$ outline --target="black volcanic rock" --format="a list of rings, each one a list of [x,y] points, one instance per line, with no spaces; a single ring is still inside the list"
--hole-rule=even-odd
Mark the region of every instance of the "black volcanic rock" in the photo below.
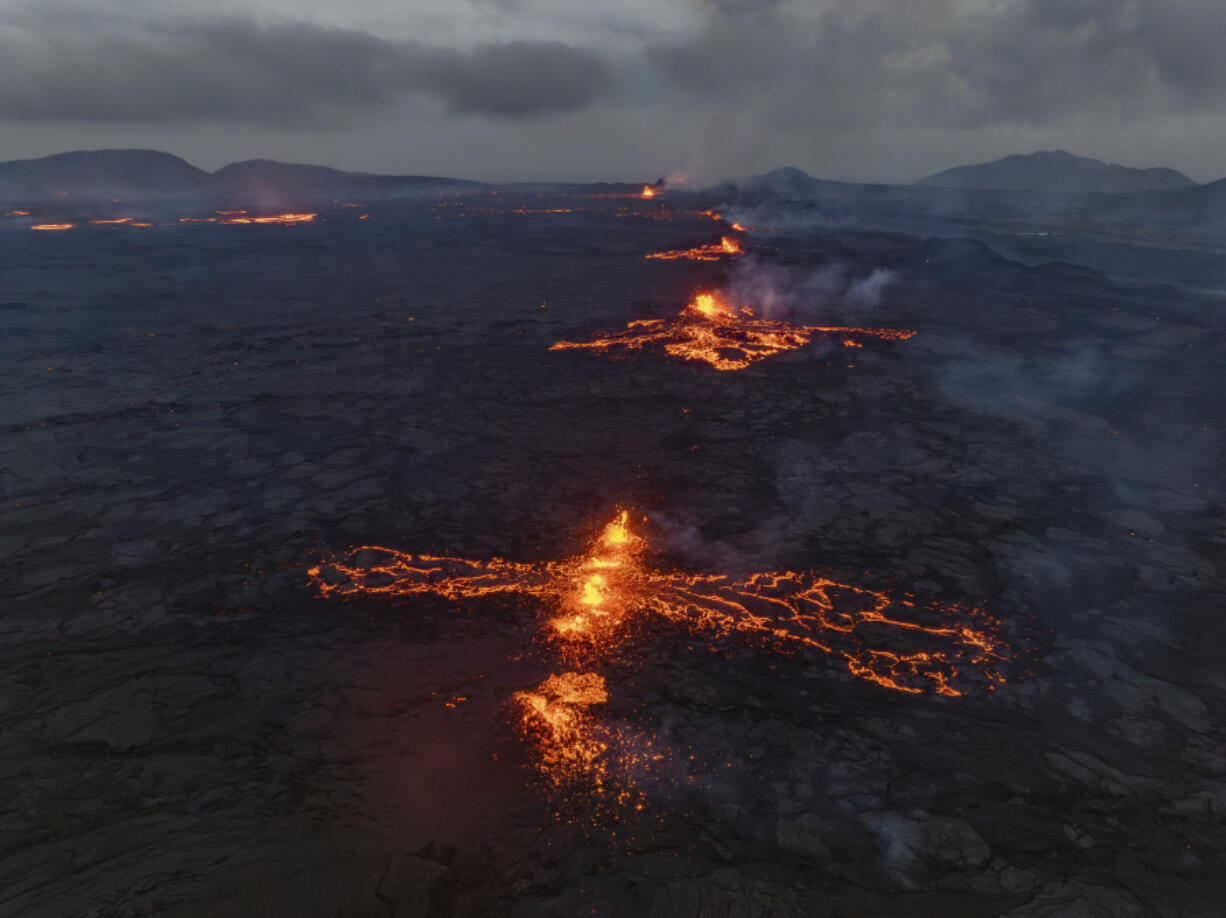
[[[44,233],[0,230],[0,346],[10,367],[0,443],[0,780],[0,915],[175,914],[185,918],[247,915],[630,916],[1215,916],[1226,899],[1226,679],[1224,483],[1226,352],[1217,297],[1005,261],[977,242],[845,229],[748,235],[764,280],[888,268],[898,279],[875,309],[849,311],[810,285],[804,316],[917,330],[913,339],[846,348],[836,336],[733,374],[643,351],[614,361],[549,345],[644,317],[675,315],[699,285],[718,287],[737,266],[644,259],[644,253],[709,242],[719,231],[705,215],[615,198],[540,199],[524,195],[371,208],[369,220],[323,218],[294,227],[199,224]],[[592,527],[626,504],[654,515],[660,561],[693,572],[836,568],[862,584],[979,605],[999,620],[1025,676],[959,697],[900,694],[860,679],[817,647],[783,655],[768,646],[640,616],[598,664],[610,701],[591,710],[604,736],[648,757],[625,769],[645,794],[641,813],[582,786],[557,801],[509,703],[562,662],[539,636],[552,608],[534,598],[316,597],[306,584],[321,551],[365,544],[536,564],[582,551]],[[1010,196],[913,187],[910,199],[864,186],[866,201]]]
[[[19,160],[0,163],[0,198],[35,199],[57,197],[87,198],[94,197],[162,196],[198,192],[208,186],[209,175],[178,157],[159,151],[139,149],[75,151],[35,159]]]
[[[954,167],[921,180],[915,184],[968,189],[988,189],[1014,191],[1039,191],[1125,193],[1190,187],[1197,184],[1178,171],[1167,168],[1138,169],[1112,164],[1060,151],[1008,156],[992,162]]]

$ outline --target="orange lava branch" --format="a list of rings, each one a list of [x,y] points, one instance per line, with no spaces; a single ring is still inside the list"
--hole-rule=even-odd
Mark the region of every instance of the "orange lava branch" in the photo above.
[[[590,710],[608,698],[603,677],[592,671],[616,657],[626,646],[633,625],[662,624],[714,642],[739,641],[774,653],[816,652],[841,661],[851,675],[898,693],[961,696],[973,687],[989,690],[1005,680],[999,668],[1012,655],[997,635],[997,624],[981,609],[950,604],[924,604],[837,581],[812,571],[767,571],[739,576],[664,570],[651,562],[650,544],[634,530],[629,512],[623,510],[594,538],[583,555],[531,565],[502,559],[472,560],[433,555],[413,555],[374,546],[359,547],[309,570],[309,577],[320,593],[329,596],[431,596],[456,601],[510,594],[533,596],[542,601],[544,637],[568,667],[536,687],[513,696],[522,731],[538,746],[540,768],[554,785],[582,777],[589,786],[602,786],[608,778],[616,742]]]
[[[758,361],[806,346],[818,334],[843,336],[845,342],[868,338],[887,340],[907,340],[916,333],[910,330],[864,328],[840,326],[804,326],[782,321],[759,319],[748,309],[736,310],[714,293],[699,293],[676,318],[634,320],[623,331],[606,333],[586,342],[558,341],[549,350],[583,349],[603,354],[659,347],[668,355],[687,360],[704,362],[721,371],[741,370]]]
[[[719,261],[721,258],[743,254],[744,250],[738,241],[732,237],[724,236],[719,243],[705,245],[683,250],[668,250],[645,255],[646,259],[667,260]]]

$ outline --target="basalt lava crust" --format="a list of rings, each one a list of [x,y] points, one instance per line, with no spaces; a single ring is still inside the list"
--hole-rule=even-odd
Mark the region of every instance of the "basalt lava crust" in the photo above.
[[[797,324],[915,330],[906,340],[823,338],[727,373],[650,348],[608,355],[549,347],[680,313],[696,291],[730,284],[741,261],[645,258],[720,244],[721,226],[661,194],[635,206],[579,200],[372,206],[364,221],[326,214],[294,225],[95,227],[37,233],[1,228],[0,346],[7,366],[0,447],[2,582],[0,913],[18,915],[613,915],[1204,916],[1226,902],[1226,757],[1222,723],[1226,531],[1221,464],[1226,351],[1215,293],[1122,283],[1070,265],[1020,266],[974,243],[865,232],[742,234],[743,257],[782,273],[889,271],[894,281],[871,308],[828,292],[798,305]],[[777,648],[673,621],[636,629],[589,670],[563,660],[541,630],[558,609],[530,590],[459,595],[322,590],[310,572],[360,545],[531,569],[576,556],[619,508],[630,507],[652,539],[652,564],[674,577],[810,570],[931,609],[981,608],[1012,653],[999,682],[962,672],[959,694],[891,691],[815,647]],[[572,706],[600,719],[600,740],[643,752],[616,765],[637,790],[629,797],[551,785],[518,723],[522,710]],[[876,647],[905,651],[908,637],[871,632]]]

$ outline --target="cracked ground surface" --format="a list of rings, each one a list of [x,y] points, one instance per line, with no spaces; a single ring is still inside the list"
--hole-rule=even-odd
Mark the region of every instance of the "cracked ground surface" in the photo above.
[[[802,275],[835,265],[851,278],[885,266],[896,279],[867,317],[876,325],[916,329],[916,338],[850,349],[829,341],[728,374],[644,352],[613,361],[548,346],[679,310],[697,286],[720,286],[737,267],[645,260],[644,253],[710,243],[719,233],[704,216],[646,219],[599,208],[556,214],[403,205],[372,210],[370,220],[281,227],[190,226],[138,233],[0,234],[2,586],[0,685],[0,912],[24,915],[1010,915],[1214,916],[1222,903],[1226,764],[1222,719],[1226,521],[1223,505],[1222,299],[1173,287],[1118,283],[1072,265],[1018,266],[975,244],[861,231],[750,235],[748,259]],[[551,671],[529,640],[542,610],[527,600],[321,600],[304,572],[322,552],[361,543],[531,562],[573,554],[618,505],[647,513],[663,552],[692,570],[827,569],[865,586],[987,606],[1026,661],[1002,688],[960,699],[902,696],[860,681],[822,654],[774,656],[736,645],[650,639],[609,672],[611,715],[693,759],[692,777],[647,776],[645,810],[616,813],[546,793],[508,719],[506,699]],[[799,305],[805,320],[865,319],[834,297],[811,296]]]

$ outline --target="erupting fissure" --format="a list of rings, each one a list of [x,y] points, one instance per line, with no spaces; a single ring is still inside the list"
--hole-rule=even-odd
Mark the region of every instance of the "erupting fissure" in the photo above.
[[[999,668],[1012,655],[997,635],[997,625],[982,609],[948,604],[925,604],[837,581],[813,571],[767,571],[738,576],[668,570],[653,563],[648,541],[633,529],[630,513],[622,509],[578,557],[532,564],[495,559],[480,561],[433,555],[415,555],[375,546],[361,546],[310,569],[310,579],[323,596],[435,596],[456,601],[515,593],[540,598],[544,607],[544,636],[567,667],[535,688],[514,695],[522,730],[538,747],[541,772],[558,787],[575,779],[598,790],[625,771],[628,754],[641,762],[657,757],[649,750],[628,751],[590,709],[609,699],[604,677],[593,671],[616,660],[633,635],[654,622],[720,644],[737,640],[770,652],[815,652],[839,659],[853,676],[906,695],[928,692],[958,698],[974,687],[990,690],[1005,680]]]
[[[624,331],[606,333],[586,342],[558,341],[549,350],[584,349],[603,354],[659,346],[670,356],[707,363],[721,371],[741,370],[758,361],[806,346],[816,334],[842,336],[844,344],[858,345],[860,339],[906,340],[915,335],[913,330],[838,326],[805,326],[777,320],[760,319],[748,308],[735,309],[714,293],[698,293],[676,318],[631,320]]]
[[[744,250],[737,239],[727,236],[723,236],[719,243],[699,246],[683,250],[669,250],[647,254],[644,258],[659,260],[678,260],[717,261],[723,258],[743,254]]]

